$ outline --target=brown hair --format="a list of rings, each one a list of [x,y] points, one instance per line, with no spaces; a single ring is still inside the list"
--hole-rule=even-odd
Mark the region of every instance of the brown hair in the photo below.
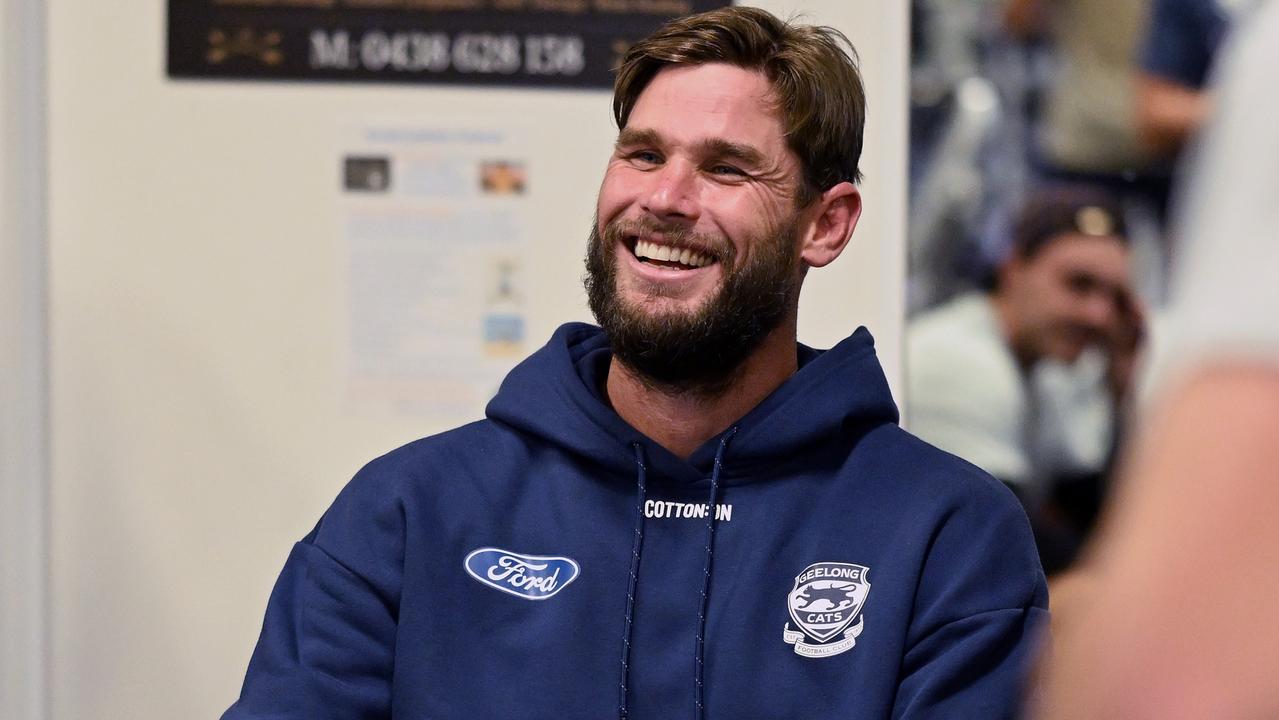
[[[720,62],[762,72],[772,85],[790,149],[800,158],[805,176],[797,198],[800,205],[808,205],[823,191],[843,181],[859,182],[861,178],[858,163],[862,148],[865,117],[865,93],[853,46],[843,34],[831,27],[791,24],[755,7],[727,7],[670,21],[652,35],[631,47],[618,69],[614,88],[613,111],[619,129],[624,129],[640,95],[659,70],[668,65],[693,65]]]
[[[1117,238],[1124,245],[1128,244],[1127,230],[1122,206],[1114,193],[1099,186],[1075,184],[1058,184],[1041,187],[1032,192],[1024,203],[1012,227],[1012,252],[1025,260],[1032,258],[1051,242],[1064,235],[1108,236]]]

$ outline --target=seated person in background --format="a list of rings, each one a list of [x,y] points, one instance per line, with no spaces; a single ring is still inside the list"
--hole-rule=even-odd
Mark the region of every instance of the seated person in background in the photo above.
[[[965,294],[912,320],[907,331],[906,419],[917,435],[982,467],[1014,488],[1031,517],[1045,570],[1050,574],[1069,565],[1091,526],[1104,489],[1103,479],[1113,444],[1116,409],[1128,392],[1142,321],[1131,287],[1127,241],[1120,210],[1110,195],[1087,187],[1056,187],[1033,194],[1016,222],[1011,253],[998,269],[990,292]]]

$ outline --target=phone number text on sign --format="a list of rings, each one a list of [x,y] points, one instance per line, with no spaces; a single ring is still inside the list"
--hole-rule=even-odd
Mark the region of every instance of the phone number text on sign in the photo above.
[[[459,33],[367,30],[355,35],[346,30],[313,30],[310,35],[309,65],[312,69],[366,71],[371,72],[442,73],[448,71],[463,73],[509,75],[513,74],[575,76],[581,73],[586,64],[582,37],[570,35],[495,33]]]

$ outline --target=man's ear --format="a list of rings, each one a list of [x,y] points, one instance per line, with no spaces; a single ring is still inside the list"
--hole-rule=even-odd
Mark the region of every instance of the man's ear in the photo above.
[[[810,229],[802,244],[801,258],[809,267],[824,267],[836,259],[846,246],[861,214],[861,197],[857,188],[850,182],[841,182],[825,191],[815,202],[811,212],[815,213]]]

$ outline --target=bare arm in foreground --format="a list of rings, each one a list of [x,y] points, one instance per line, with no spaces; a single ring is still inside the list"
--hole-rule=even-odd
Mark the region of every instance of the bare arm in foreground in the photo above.
[[[1222,365],[1204,369],[1186,382],[1159,411],[1147,437],[1132,460],[1131,472],[1108,522],[1103,548],[1094,560],[1092,586],[1099,591],[1090,607],[1071,619],[1056,642],[1041,717],[1050,720],[1065,718],[1266,718],[1279,714],[1279,684],[1273,672],[1279,665],[1279,617],[1274,614],[1274,598],[1279,597],[1279,393],[1279,367]]]

